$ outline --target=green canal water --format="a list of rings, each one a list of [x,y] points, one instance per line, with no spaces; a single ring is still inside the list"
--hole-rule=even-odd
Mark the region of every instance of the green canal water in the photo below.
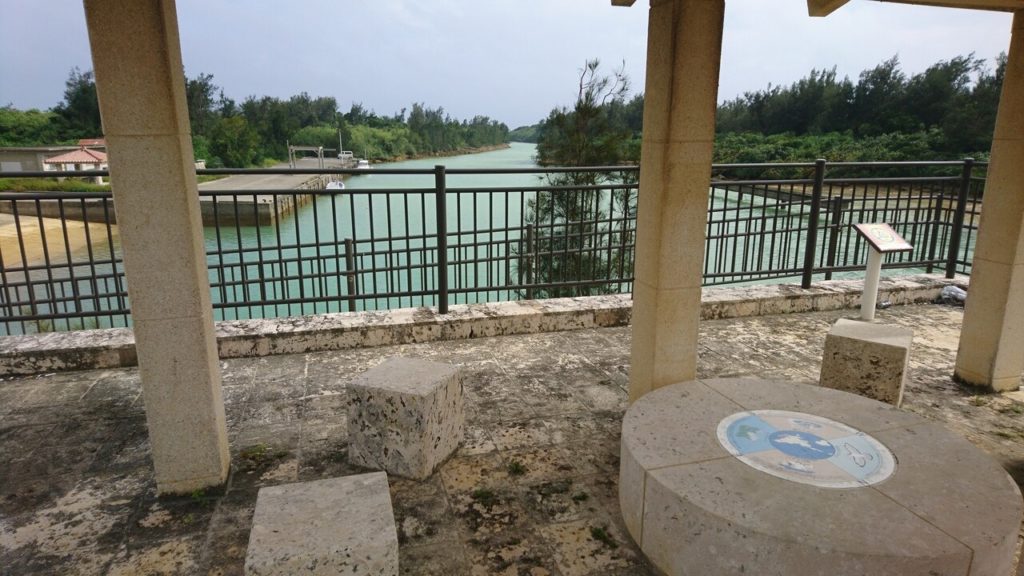
[[[319,197],[280,219],[276,225],[206,227],[205,234],[213,302],[221,304],[252,301],[297,300],[276,305],[227,307],[215,311],[218,320],[428,305],[435,304],[437,212],[434,174],[380,174],[385,169],[432,170],[438,164],[450,169],[535,169],[535,145],[513,142],[509,148],[482,153],[377,164],[369,174],[346,177],[344,190]],[[468,292],[477,285],[504,286],[511,271],[506,257],[513,244],[519,240],[522,216],[531,193],[521,189],[543,184],[538,174],[447,174],[446,204],[448,240],[451,247],[448,279],[451,304],[516,297],[510,290]],[[380,298],[348,300],[350,294],[382,294]],[[345,272],[355,270],[353,287]],[[386,296],[398,292],[413,294],[409,296]]]

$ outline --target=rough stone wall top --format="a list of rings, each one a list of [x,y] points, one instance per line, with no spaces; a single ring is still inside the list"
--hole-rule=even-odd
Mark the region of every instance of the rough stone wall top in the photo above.
[[[618,294],[587,297],[452,305],[447,315],[428,308],[337,313],[278,318],[222,321],[216,323],[219,351],[221,359],[333,350],[542,332],[628,325],[631,317],[631,294]],[[0,336],[0,375],[25,375],[45,372],[132,366],[136,364],[134,337],[131,329],[113,328],[60,333]],[[816,283],[810,289],[784,284],[735,287],[703,287],[701,320],[853,308],[859,307],[863,280],[833,280]],[[897,305],[935,301],[944,286],[967,287],[970,279],[962,275],[950,280],[936,274],[882,278],[879,297]]]
[[[434,388],[423,383],[440,382],[446,382],[455,377],[459,370],[458,366],[421,359],[397,357],[393,357],[353,379],[350,386],[357,388],[372,388],[396,393],[423,397],[434,392]]]

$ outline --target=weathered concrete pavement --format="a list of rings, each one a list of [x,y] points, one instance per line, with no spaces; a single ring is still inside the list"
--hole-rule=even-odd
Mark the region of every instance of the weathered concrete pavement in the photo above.
[[[262,486],[365,472],[348,463],[345,414],[347,381],[390,356],[401,355],[459,364],[465,368],[466,443],[426,481],[391,479],[402,574],[546,574],[564,576],[594,574],[654,574],[627,535],[619,514],[617,489],[620,422],[625,409],[630,328],[607,328],[222,361],[233,472],[224,493],[200,493],[174,500],[156,499],[136,368],[52,374],[0,381],[0,562],[5,574],[241,574],[257,490]],[[878,320],[914,329],[915,335],[904,408],[945,424],[996,458],[1021,484],[1024,480],[1024,394],[984,395],[951,381],[962,309],[936,305],[895,307],[878,313]],[[699,377],[755,376],[809,383],[817,380],[825,336],[835,319],[857,315],[851,310],[705,321],[701,327]]]

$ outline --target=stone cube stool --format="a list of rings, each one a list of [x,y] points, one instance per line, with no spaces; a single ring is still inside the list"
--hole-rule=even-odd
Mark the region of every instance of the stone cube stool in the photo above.
[[[820,376],[820,386],[847,391],[877,400],[900,406],[908,373],[909,355],[913,332],[905,328],[840,318],[832,327],[826,338]]]
[[[424,360],[395,357],[353,379],[349,386],[350,402],[348,411],[349,459],[354,464],[384,470],[392,474],[415,479],[426,479],[462,442],[464,431],[463,391],[461,369],[456,366]]]
[[[261,488],[258,495],[245,563],[246,576],[327,575],[398,576],[398,541],[386,474],[381,472]]]

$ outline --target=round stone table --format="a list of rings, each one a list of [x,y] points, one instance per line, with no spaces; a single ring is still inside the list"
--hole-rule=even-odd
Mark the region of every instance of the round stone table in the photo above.
[[[622,512],[630,534],[654,565],[669,575],[855,575],[1004,576],[1012,573],[1015,547],[1022,517],[1022,496],[1016,484],[994,460],[965,440],[935,423],[871,399],[815,386],[750,379],[695,380],[661,388],[637,400],[628,410],[623,421],[619,491]]]

